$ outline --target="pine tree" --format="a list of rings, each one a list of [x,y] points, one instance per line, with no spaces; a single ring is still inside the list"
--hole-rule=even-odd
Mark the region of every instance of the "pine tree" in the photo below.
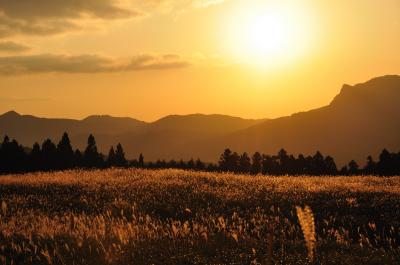
[[[28,157],[29,161],[29,169],[33,171],[35,171],[43,169],[42,160],[41,161],[42,156],[41,152],[40,145],[36,142],[33,146],[32,150],[29,155]]]
[[[140,153],[138,161],[138,167],[142,168],[143,166],[144,168],[144,157],[142,153]]]
[[[89,137],[88,136],[87,146],[84,153],[83,158],[84,162],[84,166],[89,168],[100,167],[101,165],[101,158],[99,153],[98,152],[95,139],[93,135],[91,133]]]
[[[119,143],[117,146],[115,154],[116,165],[120,167],[124,167],[127,166],[127,161],[125,157],[125,153],[124,152],[121,144]]]
[[[195,169],[195,163],[192,157],[187,163],[187,168],[192,170]]]
[[[331,156],[327,156],[325,159],[325,164],[324,168],[325,170],[324,174],[332,175],[336,175],[337,173],[337,168],[336,164]]]
[[[83,160],[83,156],[80,150],[78,149],[76,149],[74,153],[74,165],[78,167],[82,167],[84,164]]]
[[[71,145],[69,137],[67,133],[64,133],[60,141],[57,146],[58,163],[58,167],[61,169],[69,169],[73,167],[74,165],[74,154],[73,149]]]
[[[355,162],[357,161],[353,160],[349,162],[348,167],[348,173],[351,175],[357,175],[359,172],[359,165]]]
[[[115,147],[111,146],[107,159],[107,166],[112,167],[112,166],[116,166],[116,155],[114,149],[114,148]]]
[[[249,173],[251,168],[251,160],[247,153],[245,152],[240,156],[239,160],[239,164],[240,172],[243,173]]]
[[[6,172],[7,166],[8,168],[7,161],[7,157],[6,146],[8,145],[9,141],[9,137],[6,135],[3,140],[3,141],[0,146],[0,173],[2,173]]]
[[[222,171],[229,171],[231,166],[230,164],[232,153],[233,152],[229,149],[225,149],[224,153],[222,154],[221,155],[219,161],[219,166]]]
[[[196,160],[196,164],[195,166],[196,170],[197,170],[201,171],[205,169],[205,165],[199,158]]]
[[[394,160],[394,155],[390,153],[387,149],[384,149],[381,153],[379,157],[379,160],[377,168],[378,168],[378,174],[387,176],[390,175],[394,175],[395,169],[394,171],[395,166],[394,164],[395,158]]]
[[[327,171],[326,168],[324,157],[318,150],[315,155],[312,158],[312,164],[311,168],[313,176],[314,175],[322,175]]]
[[[373,156],[368,156],[367,159],[367,163],[365,167],[364,166],[364,171],[366,174],[370,174],[370,175],[375,173],[376,171],[377,164],[375,162],[372,157]]]
[[[53,142],[49,139],[48,139],[44,141],[42,145],[42,152],[43,169],[46,170],[53,170],[57,168],[57,148]]]
[[[258,152],[257,152],[253,154],[252,158],[251,173],[255,175],[261,173],[262,171],[262,157],[260,153]]]
[[[237,172],[239,171],[239,155],[235,152],[231,153],[233,152],[229,149],[225,149],[224,153],[220,156],[219,165],[220,170],[224,171]]]

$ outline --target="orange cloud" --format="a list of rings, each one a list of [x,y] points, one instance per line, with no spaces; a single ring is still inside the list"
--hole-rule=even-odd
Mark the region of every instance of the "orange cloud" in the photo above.
[[[0,52],[18,53],[30,50],[30,47],[26,46],[26,45],[11,41],[5,41],[1,42],[0,40]]]
[[[2,37],[19,34],[26,35],[47,35],[65,32],[71,30],[75,30],[80,28],[78,21],[81,19],[95,19],[108,20],[123,19],[141,16],[141,12],[122,5],[122,1],[108,0],[17,0],[0,0],[0,37]]]
[[[130,61],[126,62],[113,58],[96,55],[81,55],[77,56],[46,54],[41,54],[39,55],[17,56],[0,57],[0,75],[7,75],[30,74],[58,72],[59,73],[88,73],[111,72],[137,71],[152,70],[161,70],[181,68],[189,66],[191,64],[177,55],[160,55],[146,54],[133,57]]]

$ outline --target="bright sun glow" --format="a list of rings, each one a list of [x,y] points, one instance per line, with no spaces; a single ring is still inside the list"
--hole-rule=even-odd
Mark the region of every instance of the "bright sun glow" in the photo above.
[[[238,11],[234,16],[230,23],[228,32],[230,36],[230,48],[238,60],[248,63],[266,66],[273,66],[285,64],[292,61],[301,55],[309,48],[311,39],[311,25],[308,14],[301,8],[293,6],[275,5],[265,5],[263,6],[255,6],[251,7],[247,6]]]
[[[262,56],[262,57],[271,56],[278,53],[284,52],[290,44],[290,30],[283,19],[279,17],[271,15],[265,15],[254,18],[248,27],[248,31],[245,38],[246,43],[245,44],[250,50],[250,51]]]

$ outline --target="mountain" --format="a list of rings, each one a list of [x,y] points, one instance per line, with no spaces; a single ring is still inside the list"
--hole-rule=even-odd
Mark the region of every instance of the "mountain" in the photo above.
[[[8,112],[0,116],[0,136],[8,135],[29,147],[36,141],[41,142],[48,137],[57,142],[64,130],[68,132],[74,146],[81,149],[85,147],[88,134],[93,133],[102,152],[106,153],[110,146],[120,142],[124,147],[128,157],[133,158],[143,151],[146,160],[167,159],[187,159],[199,157],[206,161],[216,161],[224,149],[228,147],[239,152],[246,151],[250,153],[257,151],[274,155],[281,148],[285,148],[289,153],[311,155],[318,150],[324,154],[333,156],[340,166],[354,158],[362,165],[369,154],[377,156],[384,147],[392,151],[400,151],[400,76],[393,75],[375,78],[367,82],[355,85],[344,85],[339,93],[328,106],[275,119],[265,120],[249,120],[221,115],[170,115],[152,123],[148,123],[130,118],[117,118],[109,116],[91,116],[83,120],[61,119],[48,119]]]
[[[68,132],[70,136],[72,144],[76,147],[82,149],[85,147],[88,135],[92,133],[95,135],[100,151],[107,153],[111,145],[116,145],[119,141],[124,145],[127,155],[131,157],[135,157],[141,152],[145,152],[152,159],[167,157],[183,155],[178,148],[184,148],[186,143],[194,141],[203,140],[223,135],[257,124],[265,120],[248,120],[240,118],[222,115],[205,115],[201,114],[185,115],[170,115],[152,123],[148,123],[130,118],[121,118],[104,115],[98,115],[90,116],[82,120],[64,119],[56,119],[40,118],[29,115],[21,115],[14,111],[10,111],[0,116],[0,136],[8,135],[10,137],[16,139],[25,146],[31,146],[35,141],[40,143],[49,138],[57,143],[63,132]]]
[[[148,124],[144,122],[129,118],[113,118],[109,116],[91,116],[81,121],[70,119],[54,119],[40,118],[29,115],[21,115],[14,111],[10,111],[0,116],[0,136],[8,135],[13,138],[17,139],[22,144],[28,146],[32,145],[35,142],[42,142],[47,138],[54,140],[58,140],[64,131],[68,132],[71,136],[76,137],[83,135],[87,138],[89,133],[117,135],[138,130],[139,130]]]
[[[214,115],[194,114],[190,115],[173,115],[167,116],[151,124],[151,129],[156,130],[173,131],[179,129],[180,131],[195,132],[200,132],[210,134],[222,134],[246,128],[259,123],[264,120],[254,120],[215,114]]]
[[[291,116],[268,120],[262,123],[207,142],[208,150],[200,150],[204,157],[212,158],[225,147],[229,147],[234,150],[251,152],[260,151],[271,154],[277,153],[280,148],[284,148],[291,153],[313,154],[318,150],[327,155],[333,156],[340,166],[354,158],[362,165],[369,154],[377,157],[384,147],[396,152],[400,151],[400,76],[393,75],[375,78],[367,82],[353,86],[344,85],[339,93],[328,106],[306,112],[298,113]],[[196,146],[205,146],[205,144],[196,143]]]

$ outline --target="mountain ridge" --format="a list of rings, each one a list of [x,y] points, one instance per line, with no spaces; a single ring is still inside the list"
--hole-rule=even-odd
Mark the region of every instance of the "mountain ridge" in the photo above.
[[[143,152],[148,160],[163,159],[200,158],[207,161],[216,161],[223,150],[228,147],[239,152],[246,151],[250,153],[256,151],[272,154],[283,148],[292,153],[314,154],[318,149],[325,154],[335,157],[340,164],[355,159],[362,163],[369,154],[376,156],[384,147],[395,151],[400,150],[400,105],[400,75],[389,75],[371,79],[366,82],[353,85],[344,84],[338,95],[333,98],[329,105],[279,118],[254,120],[217,114],[207,115],[203,114],[169,115],[149,123],[126,117],[112,117],[108,115],[92,115],[82,120],[64,119],[49,119],[17,114],[14,110],[0,116],[0,135],[8,134],[27,146],[48,137],[56,141],[64,131],[69,132],[75,146],[81,148],[85,146],[88,133],[94,132],[100,151],[107,153],[109,146],[121,142],[125,148],[127,155],[132,158]],[[19,126],[19,130],[10,130],[10,124],[4,123],[5,118]],[[56,125],[47,125],[48,121],[57,121]],[[41,134],[38,128],[45,130]],[[29,128],[28,134],[24,128]]]
[[[383,148],[400,150],[400,137],[396,138],[396,134],[400,135],[400,84],[400,75],[389,75],[381,77],[374,78],[366,82],[353,85],[344,85],[338,95],[326,106],[305,112],[300,112],[287,116],[269,120],[226,136],[221,145],[211,144],[217,148],[221,148],[224,144],[236,150],[252,152],[258,150],[268,153],[275,153],[281,148],[285,148],[292,153],[301,153],[312,154],[319,150],[338,159],[340,164],[353,159],[363,162],[370,153],[376,157]],[[273,139],[269,143],[266,138]],[[336,147],[331,146],[334,142]]]

